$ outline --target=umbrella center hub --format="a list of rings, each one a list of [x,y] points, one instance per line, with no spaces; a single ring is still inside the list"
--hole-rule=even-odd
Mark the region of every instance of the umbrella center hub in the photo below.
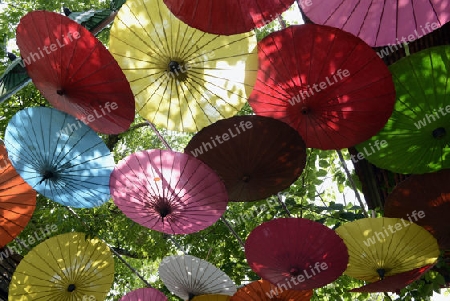
[[[307,115],[310,111],[311,110],[307,107],[302,107],[301,110],[301,114],[303,115]]]
[[[173,212],[173,209],[171,205],[167,200],[163,199],[159,199],[156,203],[155,206],[155,210],[162,218],[166,218],[165,217]]]
[[[69,285],[67,289],[68,292],[73,292],[76,288],[75,284],[69,284]]]
[[[56,92],[57,94],[61,96],[65,94],[65,93],[64,89],[58,89]]]
[[[173,78],[180,81],[184,81],[187,77],[187,67],[182,65],[184,64],[183,63],[178,61],[172,60],[168,63],[168,67],[169,77]]]
[[[300,275],[300,272],[298,268],[292,267],[289,272],[291,276],[298,277],[296,276]]]
[[[385,276],[385,269],[381,268],[376,270],[380,278],[380,280],[383,280]]]
[[[244,175],[242,178],[242,180],[243,182],[248,183],[250,180],[250,176],[248,175]]]
[[[437,128],[432,132],[433,138],[437,139],[441,139],[445,137],[446,136],[446,132],[445,128],[441,127],[440,127],[438,128]]]

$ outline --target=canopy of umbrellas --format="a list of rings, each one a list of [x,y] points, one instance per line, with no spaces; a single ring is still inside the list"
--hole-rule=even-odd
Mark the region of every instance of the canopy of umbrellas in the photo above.
[[[415,174],[396,187],[387,200],[384,218],[366,218],[342,225],[335,231],[317,222],[301,218],[273,219],[255,228],[246,240],[245,253],[249,265],[262,279],[238,289],[230,278],[208,262],[190,255],[165,257],[160,265],[159,275],[169,290],[184,300],[310,300],[313,289],[329,284],[343,274],[371,283],[354,291],[397,291],[420,277],[436,263],[441,250],[450,249],[450,227],[446,219],[450,212],[450,158],[449,46],[433,47],[403,58],[388,68],[371,47],[393,44],[419,29],[417,24],[443,24],[449,21],[449,1],[433,7],[430,2],[418,1],[410,9],[393,6],[382,8],[367,7],[364,14],[373,19],[361,23],[353,9],[356,1],[310,1],[300,8],[316,24],[294,25],[270,34],[258,43],[252,30],[267,23],[291,6],[294,0],[249,1],[247,6],[230,1],[213,1],[207,4],[194,0],[128,0],[119,10],[111,29],[108,50],[87,29],[64,15],[45,11],[30,12],[21,19],[16,36],[22,59],[16,58],[35,85],[54,108],[34,107],[21,110],[9,121],[0,155],[6,164],[1,171],[2,232],[0,240],[3,247],[24,229],[35,209],[36,192],[63,205],[79,208],[90,208],[102,205],[112,197],[119,209],[132,220],[151,229],[169,234],[190,234],[212,226],[224,213],[229,203],[261,200],[289,187],[302,173],[306,160],[306,148],[340,149],[354,146],[378,167],[405,174]],[[54,300],[104,300],[115,275],[109,246],[99,239],[87,239],[83,233],[65,233],[44,241],[27,254],[17,268],[10,285],[9,300],[47,300],[44,294],[54,293]],[[128,130],[137,113],[150,123],[174,131],[197,132],[182,152],[154,149],[133,153],[116,164],[110,151],[98,134],[118,134]],[[167,300],[163,293],[151,288],[142,288],[128,294],[120,300]],[[235,116],[248,101],[256,115]],[[8,81],[2,77],[3,90]]]

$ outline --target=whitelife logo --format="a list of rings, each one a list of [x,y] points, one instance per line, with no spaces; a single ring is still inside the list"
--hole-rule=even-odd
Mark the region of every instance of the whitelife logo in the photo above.
[[[85,117],[82,117],[78,122],[74,123],[67,124],[64,128],[59,131],[59,136],[63,135],[61,134],[68,135],[73,132],[82,127],[80,123],[80,121],[87,125],[92,122],[99,118],[101,118],[109,113],[111,113],[111,110],[115,110],[119,107],[118,106],[116,102],[112,102],[112,103],[107,102],[104,106],[103,108],[102,104],[99,108],[102,114],[99,114],[95,108],[94,110],[94,114],[91,114]],[[107,113],[105,111],[106,109]]]
[[[363,160],[364,158],[368,157],[376,152],[381,150],[381,148],[384,148],[388,146],[388,144],[386,140],[380,140],[382,141],[377,140],[374,142],[375,150],[371,143],[369,143],[369,146],[372,151],[371,153],[366,147],[364,147],[362,152],[359,152],[356,156],[359,159],[355,159],[355,156],[356,155],[351,154],[351,159],[353,163],[357,163],[359,160]]]
[[[408,219],[410,223],[403,219],[401,219],[402,223],[399,222],[394,225],[395,226],[389,225],[387,230],[384,226],[382,232],[379,232],[375,231],[373,236],[362,242],[368,247],[369,247],[377,242],[377,239],[380,243],[382,242],[391,234],[393,234],[398,231],[402,231],[403,227],[407,227],[411,224],[413,223],[412,218],[413,217],[415,222],[417,222],[419,218],[424,218],[425,216],[425,212],[423,211],[418,211],[414,210],[411,215],[407,214]]]
[[[76,31],[76,32],[72,33],[70,32],[66,34],[68,35],[62,35],[61,39],[63,42],[60,41],[60,39],[56,39],[57,44],[50,44],[49,46],[45,45],[42,50],[39,46],[37,49],[37,52],[32,52],[25,58],[21,61],[18,63],[23,67],[24,67],[31,64],[31,61],[35,62],[45,57],[45,55],[43,51],[48,55],[69,44],[75,40],[79,39],[81,37],[80,33]]]
[[[266,295],[271,299],[272,299],[282,293],[286,290],[292,289],[291,281],[295,285],[297,285],[302,282],[303,282],[307,279],[311,279],[312,278],[323,271],[328,269],[328,266],[326,262],[321,262],[323,263],[316,262],[313,267],[309,265],[309,269],[304,270],[296,276],[292,276],[290,279],[286,279],[286,284],[279,284],[273,289],[269,292],[266,292]]]
[[[309,84],[306,89],[302,91],[300,91],[298,95],[295,96],[289,100],[289,103],[293,106],[296,104],[301,103],[301,101],[313,96],[314,95],[314,91],[318,93],[323,90],[333,85],[347,77],[351,75],[350,74],[349,70],[345,69],[344,70],[338,69],[335,74],[331,77],[331,79],[327,76],[324,81],[320,82],[319,84],[315,83],[312,86],[312,88]]]
[[[413,124],[415,125],[417,129],[419,129],[426,126],[431,123],[437,121],[437,119],[440,119],[439,112],[441,113],[442,117],[448,115],[446,114],[450,113],[450,105],[448,105],[445,107],[445,111],[444,113],[444,108],[440,108],[432,114],[426,114],[424,118]]]
[[[390,44],[378,52],[377,53],[380,58],[382,58],[399,49],[402,48],[409,43],[414,41],[429,33],[434,30],[439,28],[439,24],[435,22],[433,23],[427,22],[425,25],[426,33],[422,25],[420,25],[423,35],[420,35],[417,31],[417,29],[415,29],[413,34],[408,35],[408,37],[403,37],[399,40],[397,37],[397,44],[392,45]],[[391,48],[395,48],[394,50]]]
[[[232,128],[229,128],[227,132],[223,133],[221,136],[217,135],[214,138],[210,136],[211,142],[203,142],[201,146],[194,149],[195,150],[190,153],[195,157],[196,157],[214,148],[221,144],[222,144],[232,138],[236,137],[240,134],[253,127],[253,124],[249,121],[243,122],[245,121],[241,121],[239,125],[234,124],[234,132]],[[219,144],[216,144],[216,140],[217,142]],[[220,139],[222,138],[223,140]]]

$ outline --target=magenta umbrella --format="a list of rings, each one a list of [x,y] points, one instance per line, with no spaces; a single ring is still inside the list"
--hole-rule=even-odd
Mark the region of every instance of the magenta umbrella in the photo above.
[[[214,224],[222,215],[226,209],[228,201],[228,196],[224,184],[217,174],[208,166],[193,156],[168,150],[147,150],[132,154],[118,163],[111,175],[110,182],[110,189],[115,203],[124,214],[137,223],[154,230],[169,234],[188,234],[202,230]]]
[[[152,288],[142,288],[135,290],[123,296],[119,301],[167,301],[167,297],[160,291]]]
[[[324,1],[310,0],[299,0],[303,11],[310,20],[315,23],[338,28],[351,33],[360,38],[373,47],[398,44],[411,42],[429,33],[450,21],[450,2],[437,0],[394,1],[378,0],[328,0]]]

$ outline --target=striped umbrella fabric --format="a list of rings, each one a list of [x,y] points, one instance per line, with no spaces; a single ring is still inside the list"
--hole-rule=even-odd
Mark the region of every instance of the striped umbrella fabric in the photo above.
[[[216,294],[232,296],[237,290],[233,282],[225,273],[206,261],[191,255],[183,255],[179,256],[170,256],[163,259],[159,267],[159,276],[169,290],[177,296],[185,300],[191,300],[193,297],[208,294]]]
[[[55,236],[46,240],[35,247],[21,260],[14,273],[10,284],[8,300],[33,301],[39,300],[58,301],[91,300],[105,300],[106,296],[109,291],[114,279],[114,260],[108,246],[102,241],[96,238],[87,238],[84,233],[73,232]]]
[[[89,208],[99,206],[110,199],[109,180],[115,164],[113,156],[101,138],[90,128],[70,115],[52,108],[44,107],[31,107],[20,111],[14,115],[8,124],[5,134],[5,144],[12,164],[23,179],[36,191],[50,199],[63,205],[79,208]]]
[[[201,161],[190,155],[168,150],[148,150],[132,154],[119,162],[111,175],[110,188],[115,203],[124,214],[136,222],[148,228],[168,234],[190,234],[204,229],[215,223],[225,211],[228,203],[228,196],[223,182],[213,170]]]

